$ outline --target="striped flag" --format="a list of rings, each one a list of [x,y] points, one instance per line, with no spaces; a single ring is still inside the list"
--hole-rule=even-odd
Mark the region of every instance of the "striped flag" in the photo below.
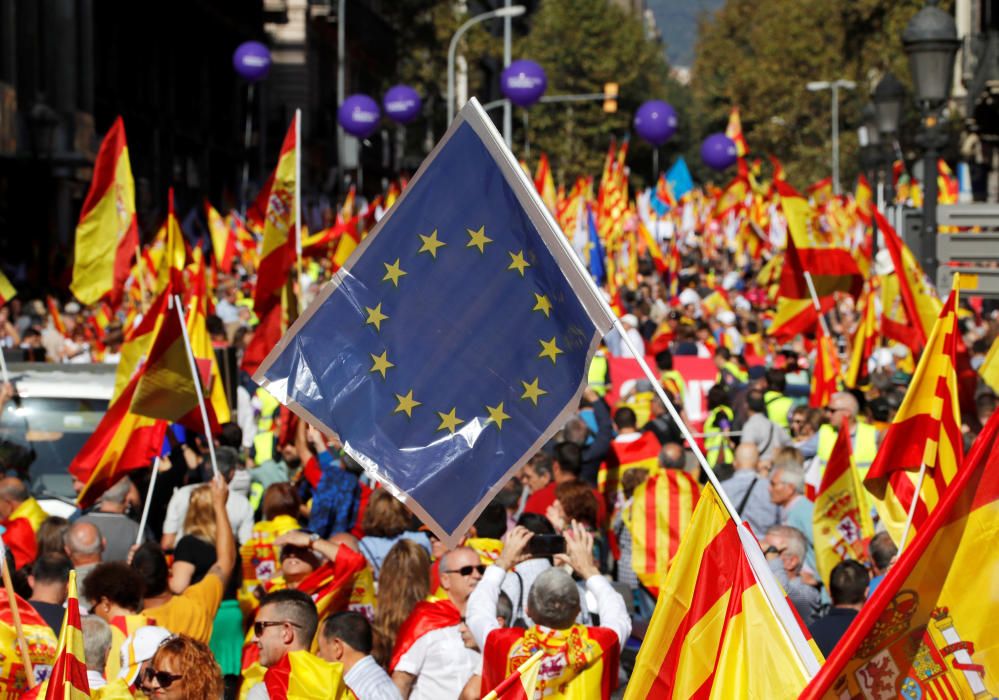
[[[659,468],[658,458],[661,447],[658,439],[653,432],[643,432],[636,440],[625,441],[618,438],[611,442],[610,450],[597,475],[597,483],[598,491],[603,494],[608,503],[608,507],[612,509],[616,499],[621,476],[628,470],[638,468],[645,469],[650,475],[655,473]]]
[[[632,565],[639,579],[646,587],[656,590],[660,587],[679,548],[682,536],[690,524],[700,492],[697,483],[688,473],[668,468],[656,474],[635,489],[631,506],[625,513],[625,520],[632,537]]]
[[[338,663],[329,663],[306,651],[298,650],[288,652],[278,663],[266,669],[256,664],[243,673],[243,687],[248,689],[259,682],[265,685],[270,700],[310,700],[316,698],[322,698],[330,700],[344,700],[354,697],[347,689],[343,680],[343,666]]]
[[[157,233],[156,240],[160,246],[161,256],[158,261],[156,291],[160,292],[166,289],[168,285],[172,284],[175,290],[184,289],[183,271],[187,263],[187,249],[183,234],[176,214],[173,188],[170,188],[168,195],[168,210],[167,217],[163,225]]]
[[[875,534],[869,504],[853,459],[849,426],[845,418],[827,462],[820,486],[814,501],[813,524],[815,554],[820,576],[828,589],[832,568],[841,561],[851,559],[862,562],[867,559],[866,542]]]
[[[556,212],[556,205],[557,195],[553,177],[551,171],[548,157],[546,153],[542,152],[539,159],[537,168],[534,178],[535,187],[542,200],[553,214]]]
[[[254,297],[254,311],[262,318],[268,311],[281,302],[281,292],[287,281],[295,260],[294,235],[294,204],[296,192],[296,167],[298,156],[296,148],[297,116],[292,121],[283,143],[269,192],[264,221],[264,230],[257,281]]]
[[[625,694],[625,700],[644,700],[650,697],[758,698],[777,699],[797,697],[817,668],[817,659],[808,660],[809,646],[785,599],[767,595],[750,562],[744,541],[743,526],[733,521],[714,488],[708,485],[702,492],[694,516],[663,586]],[[768,599],[776,605],[784,603],[780,622]],[[756,548],[757,561],[763,556],[754,540],[748,545]]]
[[[68,593],[66,604],[66,611],[59,639],[58,650],[54,666],[47,682],[45,700],[74,700],[91,697],[84,654],[84,642],[77,590],[76,571],[72,569],[69,574]]]
[[[822,408],[828,404],[833,394],[841,389],[842,379],[839,359],[831,337],[824,330],[822,324],[818,324],[817,343],[815,365],[811,381],[811,388],[809,398],[809,406],[817,408]]]
[[[135,187],[129,160],[125,131],[122,119],[118,116],[104,138],[95,161],[93,177],[76,229],[73,274],[70,289],[80,302],[89,306],[106,296],[117,306],[130,271],[132,258],[139,244],[139,237],[135,211]]]
[[[869,282],[869,288],[863,299],[860,315],[861,319],[854,334],[849,363],[844,381],[845,385],[850,388],[856,388],[863,386],[869,382],[868,361],[877,347],[879,336],[877,325],[877,316],[876,299],[879,291],[876,287],[873,278]]]
[[[213,252],[218,269],[226,273],[231,272],[232,266],[236,251],[236,235],[213,205],[206,199],[204,203]]]
[[[544,655],[544,650],[539,650],[522,664],[509,676],[485,696],[482,700],[534,700],[541,662]]]
[[[901,539],[913,498],[918,498],[912,526],[917,533],[954,478],[963,459],[963,440],[958,395],[957,350],[959,338],[957,311],[959,304],[959,274],[954,274],[954,286],[933,327],[903,401],[881,444],[876,457],[866,475],[864,485],[872,495],[882,522],[896,543]],[[916,495],[917,473],[925,463],[927,470],[920,492]]]

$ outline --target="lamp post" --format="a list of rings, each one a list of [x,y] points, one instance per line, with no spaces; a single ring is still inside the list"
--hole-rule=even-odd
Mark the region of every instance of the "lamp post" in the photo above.
[[[830,89],[831,95],[832,139],[832,180],[834,194],[839,195],[841,191],[839,173],[839,121],[838,90],[843,89],[852,89],[856,86],[855,82],[843,79],[832,81],[815,81],[807,83],[806,87],[809,91],[816,92]]]
[[[940,152],[947,145],[947,134],[939,122],[942,110],[950,96],[955,58],[960,44],[954,19],[936,6],[935,0],[930,0],[909,23],[902,35],[903,47],[909,59],[917,103],[921,111],[922,127],[916,141],[924,150],[923,230],[920,248],[920,257],[925,273],[935,281],[937,263],[936,246],[936,211],[938,194],[937,185],[937,162]]]
[[[876,114],[876,128],[884,140],[884,157],[886,161],[885,198],[887,207],[893,205],[895,197],[893,168],[895,151],[895,144],[899,127],[901,112],[906,94],[903,86],[893,74],[888,72],[882,78],[874,90],[872,97]]]
[[[447,71],[447,126],[453,121],[455,109],[454,99],[455,85],[454,69],[455,55],[458,42],[465,32],[476,24],[492,19],[499,18],[515,17],[525,14],[526,8],[522,5],[512,5],[477,15],[469,19],[460,26],[452,37],[449,45]]]

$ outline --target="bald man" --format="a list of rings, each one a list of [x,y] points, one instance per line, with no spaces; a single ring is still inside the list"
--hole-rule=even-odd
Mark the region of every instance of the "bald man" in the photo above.
[[[64,549],[77,572],[77,579],[82,583],[90,572],[102,561],[104,551],[107,543],[94,523],[77,521],[67,531],[64,537]],[[86,600],[81,592],[79,600],[81,608],[91,609],[91,601]]]
[[[659,466],[664,469],[669,469],[684,470],[686,462],[685,453],[682,445],[674,442],[667,442],[661,449],[659,456]]]
[[[768,480],[759,475],[757,469],[759,461],[759,449],[754,442],[743,442],[735,449],[733,466],[734,472],[732,477],[721,482],[723,488],[743,520],[747,521],[757,537],[761,539],[772,526],[779,524],[779,508],[770,500]]]

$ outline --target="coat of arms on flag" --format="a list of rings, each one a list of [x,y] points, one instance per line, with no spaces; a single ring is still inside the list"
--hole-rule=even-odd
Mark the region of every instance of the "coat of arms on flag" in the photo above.
[[[374,476],[392,489],[447,542],[457,541],[508,477],[543,445],[575,409],[586,380],[586,369],[601,337],[613,326],[613,316],[580,266],[561,231],[475,100],[467,105],[396,203],[261,365],[254,378],[306,420],[341,438],[345,449]]]

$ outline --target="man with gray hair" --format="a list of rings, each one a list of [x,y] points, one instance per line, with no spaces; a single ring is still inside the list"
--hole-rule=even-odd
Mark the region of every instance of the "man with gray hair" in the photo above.
[[[603,689],[605,700],[617,685],[619,654],[631,632],[631,621],[623,598],[599,572],[593,560],[593,538],[580,524],[574,523],[565,531],[566,554],[557,556],[585,581],[587,593],[595,596],[601,627],[592,627],[576,624],[581,608],[580,591],[572,577],[560,568],[551,568],[538,575],[528,593],[527,614],[536,623],[528,629],[501,628],[496,618],[500,587],[508,569],[529,555],[527,545],[534,534],[525,528],[517,526],[507,537],[503,551],[494,565],[490,566],[469,598],[466,614],[466,622],[476,642],[483,651],[483,695],[515,670],[517,662],[543,648],[546,654],[541,663],[538,680],[548,688],[560,688],[567,697],[586,674],[599,676],[594,683]],[[569,664],[566,649],[571,644],[582,655]],[[542,647],[536,643],[541,637],[546,641]]]
[[[769,527],[779,523],[779,508],[771,502],[767,489],[767,482],[757,471],[760,455],[759,449],[754,442],[742,442],[735,448],[733,466],[733,475],[720,483],[742,519],[748,522],[754,534],[759,538]]]
[[[104,561],[126,561],[131,547],[136,543],[139,525],[126,514],[130,491],[134,488],[130,479],[126,477],[121,479],[105,491],[99,498],[96,508],[79,518],[76,522],[91,522],[100,532],[107,543],[104,554]],[[144,539],[149,539],[148,530]]]
[[[81,625],[84,642],[84,654],[87,671],[87,680],[91,691],[107,686],[107,681],[104,676],[104,672],[112,641],[111,627],[101,618],[95,615],[87,615],[82,618]]]
[[[64,551],[70,559],[77,574],[77,579],[81,581],[85,580],[88,574],[102,562],[106,543],[100,532],[93,523],[85,522],[75,522],[66,532],[64,539]],[[79,598],[81,610],[91,608],[92,601],[88,600],[81,594]]]
[[[800,575],[807,551],[807,540],[802,532],[793,527],[782,525],[775,525],[767,530],[762,546],[771,569],[778,581],[784,588],[806,626],[811,624],[816,618],[821,605],[820,594],[817,588],[804,582]]]
[[[667,442],[662,447],[660,452],[658,461],[661,468],[666,469],[672,469],[681,471],[685,469],[686,461],[684,450],[681,444],[674,442]]]
[[[805,535],[808,545],[804,566],[812,573],[816,572],[816,565],[814,548],[813,519],[814,503],[805,496],[805,472],[801,453],[795,448],[785,447],[779,451],[770,475],[769,489],[771,501],[779,507],[780,515],[780,524],[793,527]]]

